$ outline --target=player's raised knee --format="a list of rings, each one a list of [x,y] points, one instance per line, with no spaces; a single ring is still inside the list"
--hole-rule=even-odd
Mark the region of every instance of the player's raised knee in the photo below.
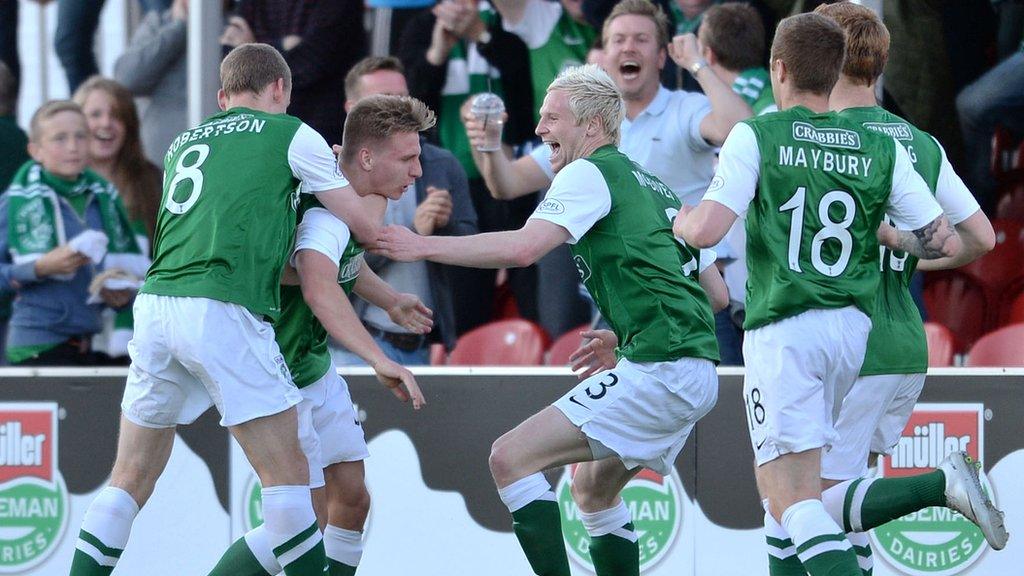
[[[506,439],[506,436],[502,436],[495,441],[492,445],[488,463],[493,478],[498,486],[503,486],[515,480],[515,473],[511,442]]]

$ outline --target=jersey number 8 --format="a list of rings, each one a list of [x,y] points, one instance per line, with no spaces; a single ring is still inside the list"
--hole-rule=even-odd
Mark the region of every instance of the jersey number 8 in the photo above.
[[[175,167],[174,176],[168,186],[167,200],[164,206],[168,211],[178,215],[183,214],[190,210],[198,200],[202,191],[204,176],[200,168],[210,154],[210,147],[206,144],[195,144],[184,150],[179,157]],[[175,201],[174,197],[179,185],[187,180],[191,183],[191,190],[187,198],[182,202]],[[194,151],[197,155],[191,163],[185,164]]]
[[[811,252],[811,263],[817,271],[829,277],[840,276],[848,266],[853,250],[853,238],[848,229],[854,221],[856,210],[854,199],[847,191],[833,190],[822,196],[818,206],[818,215],[823,227],[812,237]],[[801,185],[790,199],[779,208],[780,212],[792,211],[788,250],[789,269],[802,274],[800,263],[800,253],[803,234],[804,211],[806,200],[806,188]],[[825,242],[830,239],[838,240],[841,246],[839,257],[833,264],[827,264],[822,257],[822,249]],[[832,206],[837,203],[842,204],[846,210],[842,220],[837,222],[832,219],[829,212]]]

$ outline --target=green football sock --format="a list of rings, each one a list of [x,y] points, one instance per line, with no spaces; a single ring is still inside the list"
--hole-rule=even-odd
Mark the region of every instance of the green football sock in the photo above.
[[[272,576],[259,562],[243,536],[235,541],[226,551],[208,576]]]
[[[322,576],[326,570],[327,564],[324,546],[318,526],[314,521],[308,528],[273,550],[274,555],[282,566],[285,576]]]
[[[859,479],[852,482],[846,491],[843,508],[844,528],[848,531],[864,532],[910,513],[932,506],[944,506],[946,502],[945,495],[945,475],[940,469],[920,475],[899,478]]]
[[[513,521],[513,529],[535,574],[539,576],[570,576],[570,571],[561,530],[561,520],[557,502],[552,500],[535,500],[512,513]]]
[[[632,523],[630,522],[611,533],[598,536],[592,536],[589,549],[597,576],[639,576],[639,549],[637,536]]]
[[[826,511],[821,501],[816,499],[809,499],[790,505],[782,515],[781,524],[795,545],[797,555],[810,576],[861,576],[861,570],[858,564],[857,557],[845,535]]]
[[[796,548],[788,534],[770,513],[766,512],[764,521],[765,527],[766,542],[768,547],[769,576],[806,576],[806,571],[796,553]]]
[[[328,558],[329,576],[354,576],[358,567],[348,565],[338,561]]]

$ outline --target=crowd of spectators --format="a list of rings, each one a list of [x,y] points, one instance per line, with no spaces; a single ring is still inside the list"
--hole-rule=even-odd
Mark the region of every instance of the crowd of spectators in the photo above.
[[[438,114],[437,126],[422,143],[423,174],[413,192],[389,204],[386,220],[425,234],[470,234],[519,228],[534,209],[551,178],[548,152],[533,133],[546,87],[563,68],[590,61],[605,66],[623,93],[628,111],[622,126],[622,150],[670,186],[686,206],[696,204],[709,184],[718,147],[738,120],[774,111],[766,51],[777,19],[813,8],[822,1],[624,0],[652,17],[622,16],[606,22],[618,0],[373,0],[365,5],[362,0],[239,0],[226,2],[221,43],[226,50],[243,43],[265,42],[279,49],[292,69],[293,93],[289,110],[334,143],[340,143],[346,109],[371,94],[409,94],[426,102]],[[92,48],[104,1],[58,0],[55,47],[73,99],[45,105],[34,115],[27,134],[14,122],[20,74],[16,37],[18,1],[0,0],[0,190],[0,342],[7,341],[2,360],[14,364],[122,364],[130,335],[133,283],[144,274],[160,201],[164,151],[176,135],[187,128],[186,53],[189,0],[139,0],[142,18],[108,79],[100,76]],[[892,35],[892,49],[878,102],[937,137],[983,207],[993,216],[1003,193],[992,172],[993,136],[999,130],[1012,140],[1024,137],[1024,0],[968,0],[954,3],[874,1]],[[375,307],[358,301],[356,310],[382,348],[398,362],[426,364],[431,343],[451,349],[459,335],[506,314],[537,321],[553,338],[578,326],[599,321],[581,290],[568,247],[561,247],[527,270],[489,271],[367,257],[368,264],[399,291],[413,293],[434,310],[434,332],[426,337],[408,333]],[[730,291],[731,305],[716,317],[723,364],[740,364],[745,273],[743,227],[738,224],[715,250]],[[476,149],[483,132],[466,103],[485,91],[501,96],[506,112],[501,151],[484,153]],[[334,354],[341,365],[354,357],[339,347]]]

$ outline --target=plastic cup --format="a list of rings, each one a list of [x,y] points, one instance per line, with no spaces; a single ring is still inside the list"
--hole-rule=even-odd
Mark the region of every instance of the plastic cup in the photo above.
[[[474,97],[471,106],[471,112],[477,120],[482,122],[485,135],[483,144],[476,147],[480,151],[496,151],[501,149],[501,140],[504,121],[503,116],[505,109],[504,103],[498,95],[491,93],[482,93]]]

